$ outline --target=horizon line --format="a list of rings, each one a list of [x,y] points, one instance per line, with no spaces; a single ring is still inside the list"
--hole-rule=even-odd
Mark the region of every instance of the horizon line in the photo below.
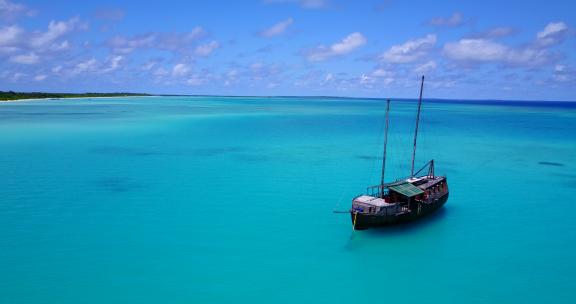
[[[37,93],[42,94],[127,94],[147,96],[153,96],[176,97],[180,96],[185,97],[220,97],[243,98],[322,98],[345,99],[357,99],[380,100],[385,100],[389,99],[394,100],[409,101],[419,99],[416,97],[412,98],[400,97],[369,97],[347,96],[325,95],[242,95],[198,94],[180,94],[168,93],[164,94],[154,93],[130,92],[83,92],[81,93],[63,92],[19,91],[9,91],[0,91],[2,93],[15,92],[13,93],[33,94]],[[492,98],[486,99],[479,99],[473,98],[469,99],[463,98],[422,97],[424,99],[434,101],[461,101],[484,102],[518,102],[563,103],[576,103],[576,100],[550,100],[528,99],[524,100],[516,99],[496,99]],[[38,98],[41,99],[49,99],[52,97],[47,97],[45,98]]]

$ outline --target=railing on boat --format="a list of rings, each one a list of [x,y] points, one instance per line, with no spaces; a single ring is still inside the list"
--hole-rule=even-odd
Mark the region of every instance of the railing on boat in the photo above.
[[[434,160],[431,160],[424,165],[424,166],[411,176],[397,179],[395,182],[386,183],[378,185],[367,187],[366,194],[371,196],[378,197],[382,197],[388,194],[388,187],[401,181],[405,181],[409,178],[424,176],[434,177]],[[428,169],[426,175],[420,175],[420,173],[424,171],[424,169]]]
[[[363,209],[358,209],[354,208],[350,211],[353,213],[357,213],[371,215],[387,216],[392,215],[398,215],[406,213],[411,211],[409,207],[406,205],[396,205],[393,207],[388,207],[382,208],[378,211],[376,213],[375,210],[370,208],[366,209],[362,208]]]
[[[366,194],[374,197],[378,197],[381,198],[388,194],[389,191],[388,190],[387,185],[375,185],[377,186],[373,186],[367,187]]]

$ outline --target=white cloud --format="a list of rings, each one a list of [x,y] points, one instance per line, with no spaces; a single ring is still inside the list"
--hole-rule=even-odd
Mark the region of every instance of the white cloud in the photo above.
[[[172,75],[175,76],[179,77],[184,76],[190,72],[191,70],[190,66],[186,64],[182,63],[177,63],[172,69]]]
[[[51,51],[55,52],[59,52],[64,51],[70,49],[70,43],[67,41],[69,40],[66,40],[59,43],[55,43],[51,45],[48,49]]]
[[[239,71],[236,69],[231,69],[224,73],[222,77],[224,81],[224,86],[229,86],[233,84],[237,83],[239,76],[241,76]]]
[[[435,44],[437,40],[437,36],[433,34],[429,34],[422,38],[407,41],[403,44],[393,46],[385,52],[379,57],[386,62],[395,63],[406,63],[413,62],[425,56],[428,52]]]
[[[336,56],[344,55],[350,53],[356,49],[366,44],[367,40],[360,32],[355,32],[350,34],[339,42],[333,44],[328,47],[324,46],[320,46],[307,52],[305,57],[310,61],[321,61]]]
[[[554,68],[554,72],[552,76],[552,79],[556,82],[565,83],[573,81],[576,79],[576,72],[572,69],[562,64],[557,64]]]
[[[12,56],[10,57],[10,61],[14,63],[30,65],[35,64],[39,62],[40,57],[34,53],[28,53],[30,54],[25,54]]]
[[[363,84],[370,86],[371,85],[375,83],[375,79],[365,74],[362,74],[360,77],[360,83]]]
[[[57,66],[52,68],[51,71],[56,74],[59,74],[63,69],[64,68],[60,65]]]
[[[437,63],[434,61],[432,60],[417,66],[417,67],[414,68],[414,72],[417,74],[422,75],[428,74],[435,70],[437,67]]]
[[[478,39],[479,38],[488,39],[505,37],[511,35],[515,32],[513,28],[509,27],[497,27],[481,32],[479,32],[473,33],[467,36],[467,38],[474,38]]]
[[[131,52],[139,48],[150,48],[155,44],[153,44],[156,38],[153,34],[144,34],[146,35],[141,35],[130,38],[120,36],[116,36],[108,40],[107,43],[113,49],[115,53],[126,54]]]
[[[42,81],[46,79],[47,77],[47,75],[41,74],[40,75],[36,75],[34,78],[35,81]]]
[[[264,64],[260,62],[258,62],[250,64],[250,68],[252,71],[256,71],[261,70],[264,66]]]
[[[22,79],[27,76],[27,74],[19,72],[16,72],[12,73],[7,73],[1,77],[6,78],[13,82],[18,82]]]
[[[220,47],[220,44],[216,41],[212,41],[208,43],[201,45],[197,47],[196,48],[194,53],[199,56],[206,56],[210,55],[213,51]]]
[[[537,33],[537,38],[540,39],[544,39],[564,31],[568,28],[564,22],[551,22],[541,31]]]
[[[94,75],[99,74],[104,74],[116,71],[122,67],[122,63],[125,61],[125,57],[121,55],[113,55],[108,57],[104,60],[100,60],[93,58],[87,59],[79,62],[68,64],[54,66],[51,70],[53,74],[68,77],[72,76],[76,76],[80,74],[90,74]]]
[[[467,63],[498,63],[511,66],[534,67],[543,65],[553,63],[557,56],[548,50],[549,47],[561,43],[567,35],[569,30],[568,26],[563,22],[550,22],[545,28],[537,33],[536,38],[533,42],[525,44],[519,47],[512,47],[484,38],[466,38],[458,41],[445,44],[443,50],[444,55],[448,58],[457,61]],[[508,34],[511,30],[503,27],[500,31],[494,32],[495,36]]]
[[[26,6],[18,3],[14,3],[7,0],[0,0],[0,19],[9,20],[13,20],[20,16],[25,15],[30,16],[34,14],[34,12],[26,7]]]
[[[168,75],[169,75],[169,71],[162,67],[159,67],[159,68],[155,70],[153,74],[158,77],[162,77]]]
[[[549,57],[546,51],[527,47],[515,49],[486,39],[462,39],[457,42],[447,43],[444,47],[444,54],[450,59],[466,62],[498,62],[513,65],[519,65],[532,66],[539,65],[548,61]]]
[[[142,66],[141,69],[145,71],[149,71],[157,65],[158,63],[159,62],[155,61],[151,60],[153,61],[149,61]]]
[[[385,77],[375,77],[373,72],[370,76],[366,74],[361,75],[359,83],[365,88],[372,89],[383,86],[388,86],[397,80],[391,75],[391,74]]]
[[[551,22],[541,31],[537,33],[536,38],[537,36],[537,44],[541,46],[550,46],[562,42],[565,36],[568,31],[568,26],[563,22]]]
[[[291,68],[282,64],[269,62],[254,62],[246,67],[246,72],[240,71],[238,81],[249,81],[248,85],[251,86],[264,85],[272,82],[277,83],[281,83],[285,78],[284,72]]]
[[[183,52],[187,51],[190,47],[192,45],[202,38],[207,34],[203,28],[199,27],[195,27],[195,28],[188,32],[184,33],[160,33],[156,35],[157,39],[155,42],[155,48],[165,50],[177,52]]]
[[[0,46],[0,55],[7,54],[12,54],[18,52],[20,49],[18,47],[8,46]]]
[[[372,76],[377,77],[389,77],[393,75],[394,74],[390,71],[385,70],[385,69],[380,68],[375,70],[371,73]]]
[[[351,34],[345,38],[340,42],[332,45],[331,48],[332,51],[337,54],[346,54],[363,45],[366,43],[366,39],[360,32],[356,32]]]
[[[431,19],[428,23],[431,25],[435,26],[456,27],[461,25],[464,24],[464,20],[463,15],[459,12],[455,12],[449,17],[438,17]]]
[[[270,3],[268,4],[279,3],[298,3],[300,7],[308,9],[319,9],[328,7],[330,5],[330,1],[328,0],[264,0],[264,3]]]
[[[124,59],[124,56],[118,55],[114,56],[113,56],[108,59],[108,66],[101,71],[102,73],[106,73],[111,72],[116,70],[120,67],[121,63]]]
[[[260,36],[265,37],[267,38],[276,36],[281,34],[286,31],[289,26],[293,23],[293,19],[292,18],[288,18],[288,19],[282,21],[275,24],[269,28],[260,32]]]
[[[444,53],[451,59],[465,61],[496,61],[505,59],[509,51],[507,47],[501,44],[485,39],[462,39],[457,42],[447,43],[444,47]]]
[[[22,39],[24,32],[24,30],[17,26],[7,26],[0,29],[0,47],[13,46],[18,43]]]
[[[234,69],[230,70],[226,73],[226,75],[228,78],[235,79],[239,74],[238,70]]]
[[[370,73],[371,79],[373,83],[379,82],[386,86],[390,85],[391,83],[395,81],[395,73],[389,70],[384,69],[382,68],[378,68]]]
[[[383,83],[387,86],[391,84],[395,81],[395,79],[391,77],[386,77],[388,78],[385,78]]]
[[[59,38],[72,31],[79,29],[85,29],[88,25],[81,23],[79,18],[75,17],[67,21],[50,21],[47,32],[39,32],[34,34],[30,39],[30,45],[35,48],[41,48],[46,46],[50,44]]]
[[[27,31],[17,26],[6,26],[0,29],[0,53],[8,54],[19,53],[34,53],[40,55],[44,55],[48,53],[52,55],[56,55],[71,48],[68,40],[64,40],[65,36],[73,31],[85,29],[87,25],[78,18],[73,18],[67,21],[50,21],[47,31]]]
[[[196,27],[189,32],[181,33],[174,32],[170,33],[162,32],[137,35],[132,37],[116,36],[110,39],[106,42],[107,46],[112,49],[115,53],[126,54],[132,52],[137,49],[153,49],[169,51],[180,53],[186,53],[195,43],[206,35],[206,31],[200,27]]]
[[[87,72],[92,72],[97,71],[97,69],[98,63],[96,59],[92,58],[92,59],[87,60],[76,64],[72,72],[73,74],[77,74]]]
[[[197,86],[201,85],[205,83],[205,80],[200,77],[197,75],[193,75],[192,77],[187,80],[186,81],[187,84],[193,86]]]

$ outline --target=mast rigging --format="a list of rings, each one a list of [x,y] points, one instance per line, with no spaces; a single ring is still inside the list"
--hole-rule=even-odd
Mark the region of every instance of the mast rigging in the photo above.
[[[414,168],[415,158],[417,143],[417,137],[419,125],[419,121],[421,109],[422,97],[424,80],[424,76],[422,76],[421,81],[421,85],[419,97],[418,108],[416,121],[416,125],[413,144],[413,151],[412,158],[411,171],[410,176],[413,177],[414,175]]]
[[[385,195],[384,194],[384,179],[385,175],[386,159],[386,154],[388,137],[389,121],[390,100],[389,98],[387,101],[386,112],[386,116],[385,121],[386,119],[385,128],[385,137],[384,141],[383,160],[382,164],[381,183],[382,188],[381,192],[381,196]]]

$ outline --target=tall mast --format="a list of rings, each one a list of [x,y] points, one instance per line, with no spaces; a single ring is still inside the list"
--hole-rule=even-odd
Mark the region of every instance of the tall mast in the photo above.
[[[382,165],[381,184],[382,189],[384,185],[385,170],[386,162],[387,137],[388,138],[389,119],[390,99],[387,100],[386,113],[385,134],[384,144],[383,159]]]
[[[414,174],[414,167],[416,150],[417,142],[417,138],[419,123],[420,114],[421,110],[422,97],[424,80],[424,76],[422,76],[421,81],[421,85],[419,97],[418,108],[415,131],[414,137],[413,148],[412,162],[411,167],[411,172],[410,176],[412,177]]]

